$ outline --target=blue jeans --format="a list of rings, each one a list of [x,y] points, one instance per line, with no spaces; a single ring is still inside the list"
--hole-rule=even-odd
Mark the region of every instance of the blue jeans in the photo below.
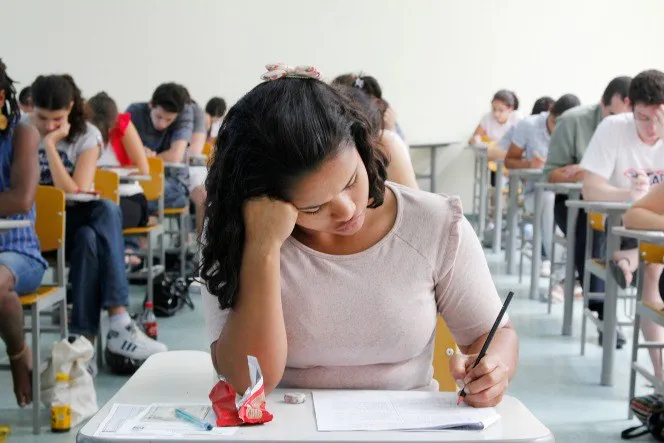
[[[129,299],[129,287],[124,266],[124,241],[122,231],[122,215],[119,206],[108,200],[100,200],[92,202],[78,203],[67,207],[66,220],[66,237],[65,248],[70,267],[68,299],[73,305],[70,330],[75,334],[97,335],[99,328],[101,309],[110,307],[127,306]]]
[[[189,193],[186,185],[176,178],[166,176],[164,183],[164,208],[182,208],[188,205],[189,199]],[[148,207],[151,213],[158,211],[158,201],[153,200],[148,202]]]
[[[44,265],[35,259],[27,255],[12,251],[0,251],[0,265],[7,267],[14,277],[14,289],[20,295],[24,295],[32,293],[40,286],[45,270]]]

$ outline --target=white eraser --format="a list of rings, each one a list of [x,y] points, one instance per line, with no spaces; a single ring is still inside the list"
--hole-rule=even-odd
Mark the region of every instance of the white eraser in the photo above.
[[[288,393],[284,394],[284,401],[289,404],[301,404],[305,402],[305,394],[301,393]]]

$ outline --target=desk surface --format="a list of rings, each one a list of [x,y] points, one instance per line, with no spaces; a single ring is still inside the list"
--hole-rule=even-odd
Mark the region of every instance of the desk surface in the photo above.
[[[605,212],[614,211],[623,212],[630,208],[631,203],[623,202],[600,202],[580,200],[568,200],[566,203],[567,206],[572,208],[583,209],[594,212]]]
[[[622,237],[631,238],[648,243],[659,245],[664,245],[664,231],[659,231],[637,230],[627,229],[623,227],[614,227],[612,231],[615,235],[618,235]]]
[[[165,168],[180,169],[186,168],[188,166],[184,163],[174,162],[164,162],[164,166]]]
[[[12,220],[4,219],[0,218],[0,232],[12,229],[26,227],[30,226],[31,222],[28,220]]]
[[[539,177],[543,175],[543,169],[520,168],[510,169],[508,167],[509,174],[511,177],[528,178],[532,178]]]
[[[144,182],[151,181],[152,177],[149,175],[142,175],[138,174],[136,175],[132,175],[122,176],[118,179],[120,179],[120,183],[125,183]]]
[[[508,395],[496,409],[503,418],[485,431],[401,432],[318,432],[314,413],[313,402],[310,391],[298,390],[307,394],[307,399],[303,405],[290,405],[283,402],[283,390],[276,390],[268,399],[267,409],[276,417],[272,422],[262,426],[242,427],[231,437],[210,436],[205,438],[243,442],[349,442],[353,441],[370,442],[401,442],[424,441],[467,442],[472,441],[511,442],[555,442],[549,429],[539,422],[521,402]],[[158,402],[209,402],[208,395],[216,379],[209,354],[201,351],[173,351],[152,355],[118,392],[78,433],[76,442],[125,441],[131,440],[102,440],[93,436],[99,425],[106,416],[114,403],[147,404]]]
[[[582,183],[556,183],[542,182],[534,185],[539,188],[542,188],[546,190],[553,191],[557,193],[566,193],[570,191],[581,191],[583,186]]]
[[[101,198],[100,195],[84,193],[79,193],[77,194],[65,194],[66,201],[71,202],[88,202],[98,200]]]

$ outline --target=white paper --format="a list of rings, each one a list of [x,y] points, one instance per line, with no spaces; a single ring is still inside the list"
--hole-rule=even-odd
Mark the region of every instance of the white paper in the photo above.
[[[237,427],[215,427],[210,431],[205,431],[190,423],[175,418],[174,413],[175,408],[180,408],[212,424],[216,423],[216,417],[210,405],[196,404],[162,404],[140,405],[114,404],[109,413],[95,432],[94,437],[125,439],[129,436],[133,439],[149,439],[154,438],[178,440],[190,436],[206,436],[213,437],[228,436],[232,435],[237,431]]]
[[[313,397],[318,431],[381,431],[394,430],[413,431],[455,429],[484,430],[500,419],[500,415],[492,408],[475,409],[464,405],[457,406],[455,396],[448,393],[399,391],[313,391]]]

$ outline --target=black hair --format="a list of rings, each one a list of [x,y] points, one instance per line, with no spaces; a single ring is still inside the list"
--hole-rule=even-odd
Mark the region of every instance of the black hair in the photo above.
[[[25,106],[30,106],[31,104],[32,95],[31,88],[30,86],[25,86],[27,87],[22,88],[18,96],[18,99],[19,103]]]
[[[71,126],[69,133],[65,140],[69,143],[73,142],[76,138],[85,133],[87,129],[86,123],[85,106],[80,90],[71,76],[67,74],[55,75],[39,76],[33,83],[31,87],[34,106],[40,108],[53,111],[67,109],[73,104],[68,117],[68,121]]]
[[[638,103],[645,105],[660,105],[664,104],[664,73],[658,70],[645,70],[638,74],[631,83],[628,95],[630,100],[630,104],[634,106]]]
[[[224,99],[220,97],[212,97],[207,103],[205,108],[205,112],[211,116],[216,117],[223,117],[225,114],[227,109],[227,105]]]
[[[372,76],[364,75],[363,73],[357,74],[348,73],[338,76],[332,81],[332,85],[339,86],[348,86],[356,88],[367,94],[367,95],[376,99],[378,107],[382,117],[387,111],[390,105],[382,96],[382,89],[376,78]]]
[[[118,113],[118,108],[115,102],[107,93],[102,91],[87,100],[86,105],[86,112],[91,123],[97,127],[101,132],[104,144],[108,143],[110,130],[115,126]]]
[[[5,91],[5,101],[4,105],[0,111],[7,118],[8,124],[6,130],[10,130],[20,119],[20,109],[17,101],[16,90],[14,86],[14,82],[7,73],[7,68],[1,58],[0,61],[0,90]]]
[[[344,86],[340,85],[336,88],[353,102],[359,111],[362,112],[370,127],[370,133],[375,136],[378,137],[382,129],[384,129],[384,119],[383,121],[381,110],[375,100],[362,90],[351,86]]]
[[[623,100],[628,97],[631,81],[632,83],[632,78],[628,76],[621,76],[615,78],[611,80],[605,89],[602,98],[602,102],[605,106],[609,106],[614,95],[619,95],[620,99]]]
[[[552,107],[555,102],[554,99],[548,96],[544,96],[537,99],[534,104],[532,110],[531,115],[536,115],[545,112],[550,111]]]
[[[188,91],[182,86],[173,82],[161,84],[157,87],[152,95],[151,102],[152,107],[162,107],[167,112],[175,113],[179,114],[191,100]]]
[[[290,202],[290,189],[297,181],[349,146],[356,148],[367,170],[369,183],[369,209],[381,206],[384,200],[387,160],[377,146],[370,132],[369,124],[361,112],[336,88],[318,80],[294,78],[283,78],[261,83],[244,96],[231,108],[222,124],[206,182],[207,189],[205,240],[202,252],[201,276],[207,283],[208,290],[218,298],[220,307],[224,309],[232,307],[236,301],[245,237],[242,208],[247,199],[263,196]]]
[[[561,115],[566,111],[581,104],[579,99],[576,95],[572,94],[565,94],[558,99],[554,104],[550,111],[552,115],[557,117]]]
[[[491,101],[498,101],[502,102],[506,105],[514,110],[518,110],[519,106],[519,101],[517,95],[513,91],[502,89],[495,93]]]

